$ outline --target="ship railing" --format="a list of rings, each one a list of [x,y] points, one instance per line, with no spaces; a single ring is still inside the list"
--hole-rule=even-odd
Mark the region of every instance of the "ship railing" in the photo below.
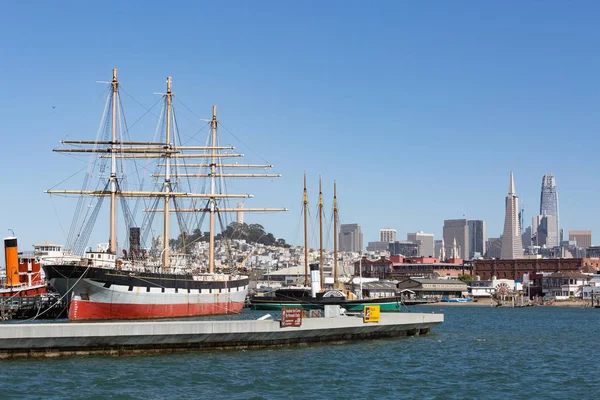
[[[81,257],[66,255],[64,254],[59,256],[43,256],[39,257],[39,262],[41,265],[58,264],[72,264],[74,265],[82,261]]]
[[[26,283],[20,283],[16,285],[7,286],[7,282],[6,278],[2,278],[1,283],[2,286],[7,288],[8,289],[14,289],[16,290],[28,287],[29,285]]]
[[[5,306],[17,307],[30,306],[34,305],[36,302],[36,297],[32,296],[28,296],[24,297],[11,297],[4,299],[0,300],[1,304]]]
[[[239,275],[217,274],[203,274],[199,275],[194,275],[193,280],[200,281],[220,281],[228,279],[226,278],[230,278],[233,280],[237,279],[241,279],[245,276]]]

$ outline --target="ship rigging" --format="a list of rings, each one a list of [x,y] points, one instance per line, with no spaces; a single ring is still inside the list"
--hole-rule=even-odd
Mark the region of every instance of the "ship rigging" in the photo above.
[[[167,89],[164,95],[164,141],[136,141],[125,139],[117,134],[118,121],[117,110],[120,83],[114,68],[110,99],[110,135],[108,140],[63,140],[64,147],[54,150],[61,153],[90,153],[100,160],[100,170],[110,161],[110,175],[103,186],[91,190],[89,179],[93,174],[88,172],[82,190],[51,189],[46,193],[62,195],[77,195],[87,199],[96,199],[87,218],[74,217],[71,232],[80,231],[70,243],[74,251],[80,252],[86,245],[103,199],[110,198],[108,246],[97,258],[83,258],[79,265],[51,265],[43,267],[57,288],[74,291],[69,316],[74,319],[93,318],[133,318],[198,315],[240,311],[247,289],[248,277],[240,275],[232,267],[229,275],[216,273],[215,250],[216,219],[222,222],[221,214],[236,212],[271,212],[288,211],[284,208],[229,207],[226,200],[251,198],[250,194],[233,194],[224,192],[224,178],[275,178],[281,175],[269,173],[226,173],[227,168],[272,168],[270,164],[249,164],[243,165],[223,163],[222,158],[243,157],[243,153],[224,153],[235,148],[219,145],[217,108],[213,105],[209,138],[206,146],[186,146],[173,134],[177,124],[174,111],[171,78],[167,77]],[[184,258],[183,265],[173,265],[174,256],[171,252],[171,216],[176,213],[182,237],[187,237],[190,221],[181,215],[203,216],[193,224],[199,229],[205,214],[209,215],[208,260],[203,271],[199,264]],[[162,213],[162,246],[159,255],[146,253],[140,258],[139,228],[135,228],[134,213],[126,199],[152,199],[144,208],[143,237],[147,236],[155,214]],[[145,191],[142,184],[135,190],[127,189],[126,178],[121,178],[119,166],[126,160],[140,161],[139,159],[159,160],[151,177],[158,178],[153,189]],[[131,251],[128,257],[119,257],[117,235],[117,200],[121,201]],[[192,177],[208,181],[209,189],[205,194],[195,191]],[[208,159],[203,163],[186,163],[186,159]],[[84,202],[79,202],[76,212],[85,209]],[[206,172],[189,172],[197,168],[205,168]],[[74,286],[69,288],[69,279],[76,279]],[[167,293],[167,289],[173,293],[161,297],[157,293]],[[218,290],[219,296],[211,296],[214,290]],[[184,247],[192,245],[184,241]],[[188,296],[177,296],[185,292]],[[189,296],[195,290],[196,296]]]

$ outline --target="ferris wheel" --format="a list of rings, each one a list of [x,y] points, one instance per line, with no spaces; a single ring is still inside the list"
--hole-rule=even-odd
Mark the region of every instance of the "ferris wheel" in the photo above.
[[[508,294],[510,290],[510,289],[507,283],[503,282],[500,282],[496,287],[496,292],[498,295],[502,295],[504,296]]]

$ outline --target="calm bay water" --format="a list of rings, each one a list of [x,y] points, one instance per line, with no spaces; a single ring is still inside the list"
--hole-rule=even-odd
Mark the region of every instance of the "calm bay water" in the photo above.
[[[320,345],[262,350],[214,352],[196,352],[166,355],[118,357],[76,357],[46,360],[0,361],[0,398],[93,398],[152,399],[157,398],[308,399],[325,398],[338,399],[407,398],[430,399],[600,399],[600,378],[598,369],[600,309],[545,307],[507,309],[467,306],[446,307],[413,307],[412,312],[444,312],[446,321],[428,336],[370,341],[336,345]],[[243,316],[253,318],[265,313],[245,311]]]

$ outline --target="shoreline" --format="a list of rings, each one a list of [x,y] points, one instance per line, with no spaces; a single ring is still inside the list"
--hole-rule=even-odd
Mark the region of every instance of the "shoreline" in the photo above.
[[[540,307],[565,307],[588,308],[592,308],[590,301],[584,300],[565,300],[563,301],[555,301],[551,303],[546,303],[540,304],[535,303],[531,306]],[[488,300],[480,300],[476,302],[459,303],[449,302],[440,302],[416,305],[419,306],[445,306],[458,307],[462,306],[473,307],[490,307],[497,308],[496,303]],[[504,308],[513,308],[509,305],[501,307]],[[515,308],[519,308],[518,302]]]

